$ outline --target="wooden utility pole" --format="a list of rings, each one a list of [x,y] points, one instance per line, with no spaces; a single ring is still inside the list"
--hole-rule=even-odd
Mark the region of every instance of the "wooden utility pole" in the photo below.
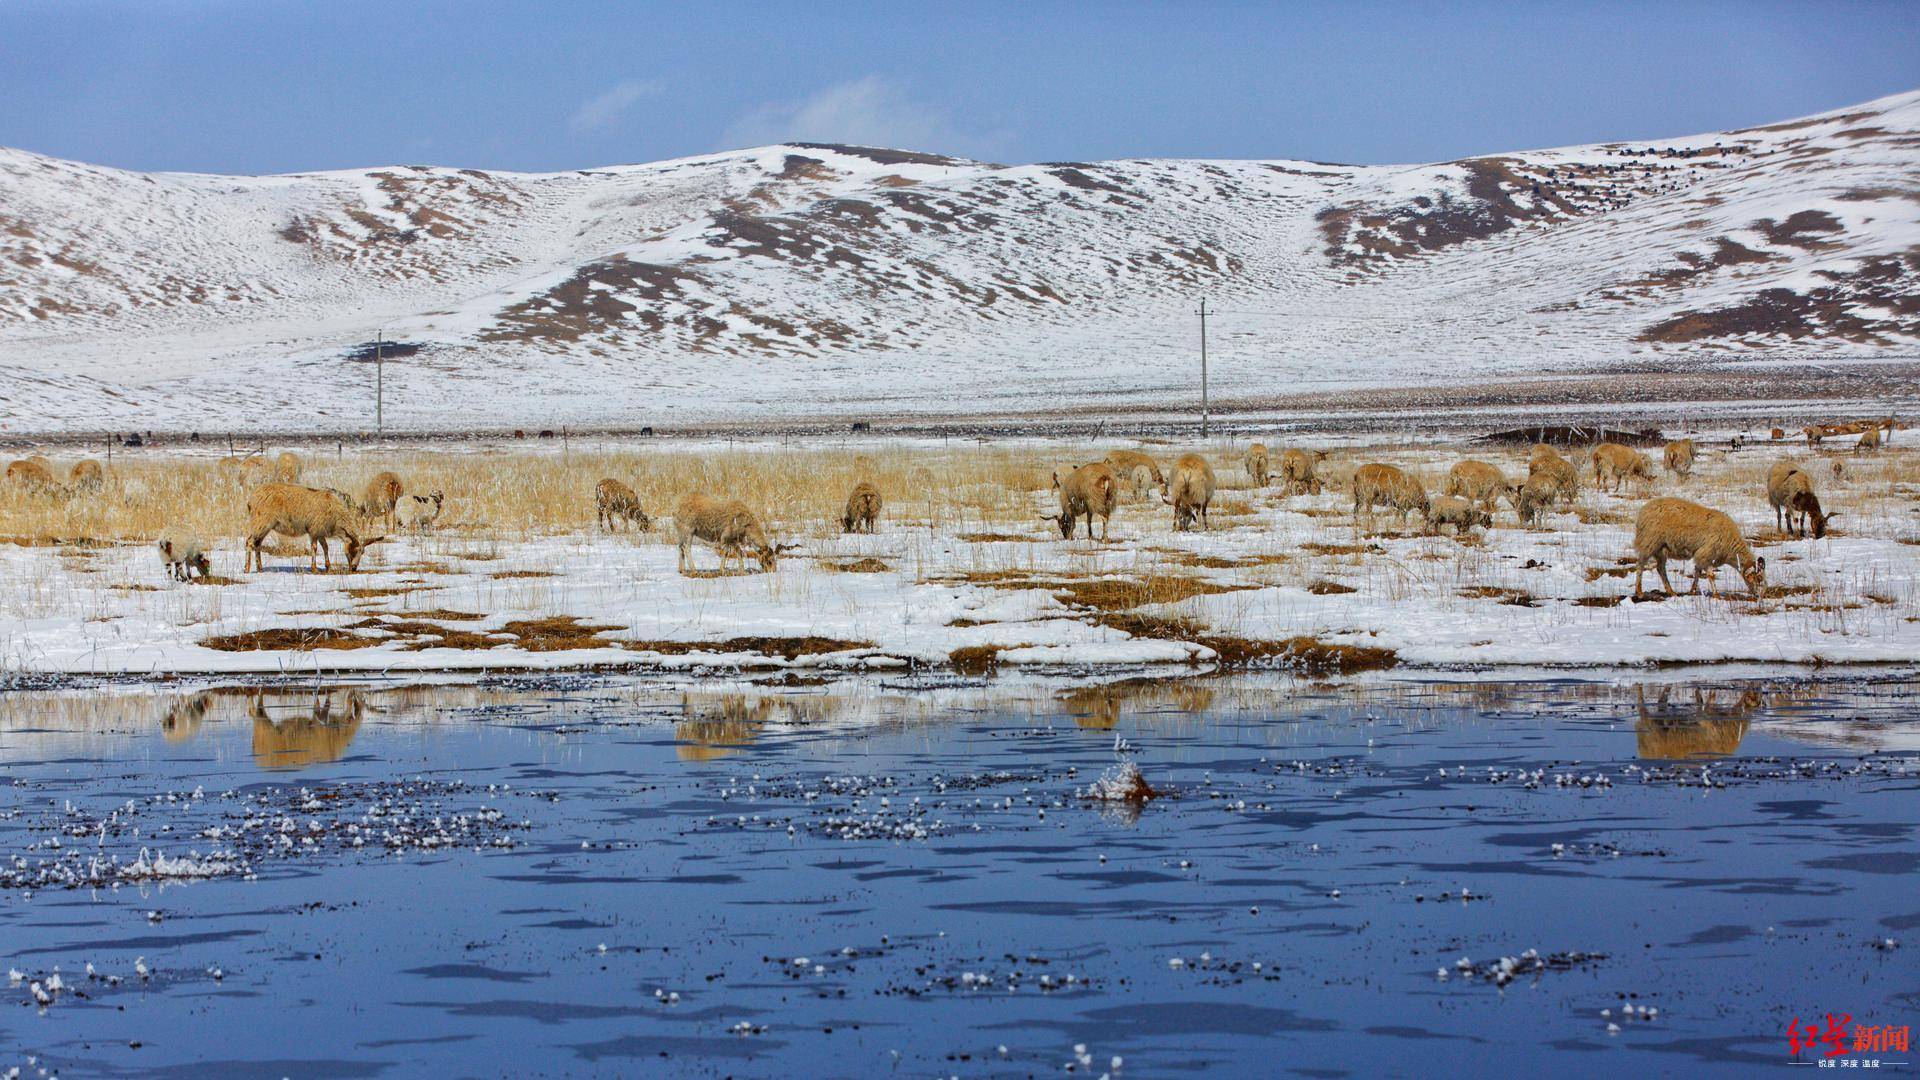
[[[376,433],[378,438],[384,439],[383,408],[383,339],[384,327],[376,331]]]
[[[1204,297],[1200,303],[1198,314],[1200,321],[1200,359],[1202,426],[1202,439],[1209,436],[1210,414],[1208,387],[1207,328],[1208,313]]]

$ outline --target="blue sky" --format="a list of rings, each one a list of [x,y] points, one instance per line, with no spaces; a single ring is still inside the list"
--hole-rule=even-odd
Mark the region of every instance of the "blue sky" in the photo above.
[[[1920,3],[1630,3],[1584,4],[911,2],[709,3],[221,3],[9,0],[0,4],[0,144],[120,167],[254,173],[406,163],[553,170],[664,158],[784,139],[879,143],[1015,162],[1138,156],[1289,157],[1368,163],[1438,160],[1507,149],[1674,135],[1771,121],[1920,87]]]

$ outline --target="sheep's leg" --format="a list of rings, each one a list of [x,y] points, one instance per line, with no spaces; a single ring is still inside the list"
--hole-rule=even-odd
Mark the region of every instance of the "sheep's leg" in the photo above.
[[[1668,595],[1673,595],[1674,591],[1667,572],[1667,558],[1664,548],[1655,553],[1656,567],[1664,592]]]

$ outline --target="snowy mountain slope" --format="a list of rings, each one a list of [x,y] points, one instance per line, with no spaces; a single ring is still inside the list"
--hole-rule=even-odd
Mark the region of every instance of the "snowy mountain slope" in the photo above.
[[[847,413],[1042,410],[1067,402],[1144,402],[1189,395],[1198,299],[1223,312],[1213,325],[1216,391],[1223,396],[1634,368],[1686,369],[1737,358],[1876,358],[1914,352],[1920,328],[1920,92],[1798,121],[1700,136],[1515,153],[1432,165],[1366,168],[1287,161],[1133,160],[1005,166],[899,151],[798,144],[569,174],[520,174],[417,166],[258,178],[129,173],[0,149],[0,422],[16,432],[124,426],[354,430],[368,426],[370,372],[354,359],[378,331],[408,344],[387,370],[389,421],[420,428],[577,423],[631,424]]]

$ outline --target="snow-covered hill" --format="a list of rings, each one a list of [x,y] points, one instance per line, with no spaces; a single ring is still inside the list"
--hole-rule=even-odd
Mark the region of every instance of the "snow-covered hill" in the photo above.
[[[357,430],[370,427],[372,370],[363,360],[377,334],[404,343],[385,371],[389,426],[432,429],[773,419],[813,415],[1042,411],[1075,403],[1132,404],[1190,396],[1200,298],[1222,313],[1212,324],[1214,391],[1227,399],[1353,386],[1430,385],[1511,375],[1689,368],[1737,360],[1882,358],[1920,352],[1920,91],[1797,121],[1725,133],[1505,154],[1432,165],[1361,167],[1290,161],[1133,160],[1005,166],[905,151],[799,144],[565,174],[524,174],[414,166],[268,177],[130,173],[0,149],[0,424],[9,432],[126,428]]]

